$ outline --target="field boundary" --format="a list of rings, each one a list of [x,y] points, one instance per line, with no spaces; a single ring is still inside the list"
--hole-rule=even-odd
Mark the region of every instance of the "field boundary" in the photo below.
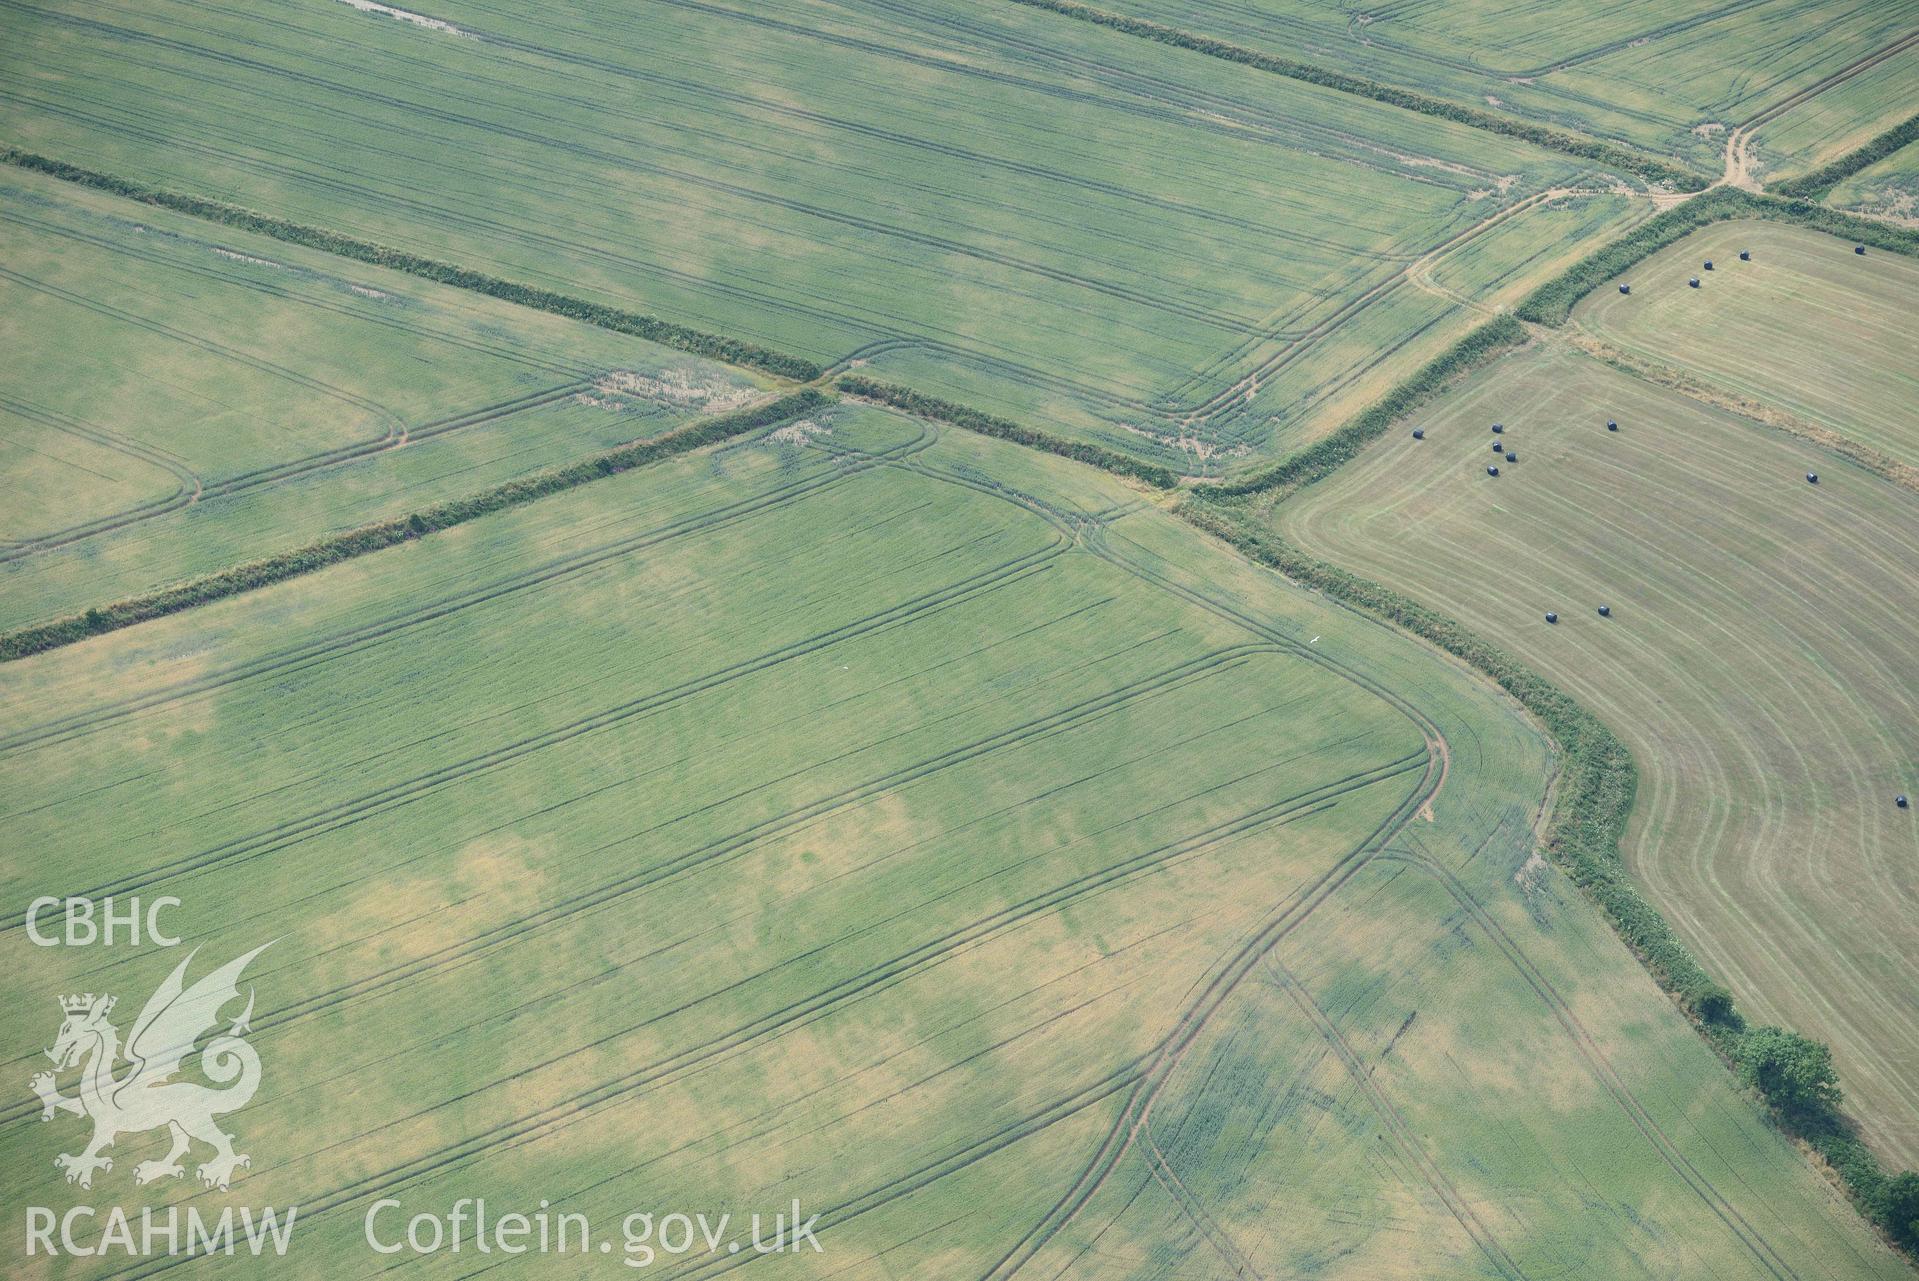
[[[0,662],[9,662],[294,578],[496,512],[521,505],[797,417],[831,402],[831,397],[815,388],[806,388],[755,407],[694,422],[659,437],[622,446],[400,516],[360,526],[301,547],[65,617],[0,633]]]
[[[1827,165],[1796,178],[1778,184],[1770,190],[1780,196],[1810,200],[1821,200],[1846,179],[1919,139],[1919,114],[1915,114]]]
[[[1636,797],[1637,771],[1629,750],[1596,715],[1540,674],[1462,624],[1395,591],[1310,555],[1254,519],[1243,501],[1217,501],[1197,489],[1173,510],[1190,524],[1259,563],[1350,608],[1431,643],[1495,682],[1543,725],[1558,746],[1562,762],[1558,797],[1542,843],[1555,862],[1600,910],[1612,928],[1725,1062],[1732,1066],[1745,1025],[1728,990],[1711,977],[1673,931],[1661,912],[1639,891],[1619,849]],[[1781,1108],[1770,1108],[1776,1124],[1827,1162],[1860,1213],[1912,1258],[1919,1258],[1905,1225],[1893,1222],[1887,1197],[1892,1180],[1843,1114],[1830,1111],[1797,1125]]]
[[[1411,413],[1455,385],[1465,374],[1530,341],[1525,320],[1549,330],[1565,326],[1575,303],[1620,273],[1703,226],[1747,216],[1792,223],[1919,257],[1919,231],[1895,228],[1812,204],[1721,186],[1656,216],[1535,290],[1515,310],[1475,329],[1338,431],[1238,484],[1191,488],[1174,513],[1255,561],[1360,612],[1422,638],[1492,679],[1547,729],[1563,758],[1562,788],[1545,836],[1545,847],[1728,1065],[1733,1064],[1746,1028],[1729,991],[1709,975],[1634,882],[1620,850],[1636,793],[1637,771],[1629,750],[1595,714],[1530,667],[1441,612],[1305,552],[1267,527],[1261,516],[1308,485],[1324,479]],[[1774,1122],[1828,1164],[1858,1211],[1910,1257],[1919,1258],[1911,1226],[1894,1221],[1891,1193],[1895,1182],[1843,1113],[1831,1108],[1796,1115],[1766,1099]],[[1807,437],[1870,467],[1872,462],[1823,440]]]
[[[1749,217],[1796,224],[1897,253],[1919,257],[1919,229],[1899,227],[1831,209],[1804,199],[1786,199],[1723,185],[1658,214],[1619,239],[1587,256],[1556,278],[1538,287],[1520,303],[1514,312],[1520,319],[1556,328],[1566,323],[1573,307],[1583,297],[1626,270],[1696,230],[1715,223]]]
[[[1531,340],[1525,327],[1510,315],[1502,315],[1479,326],[1400,383],[1347,424],[1318,441],[1293,452],[1271,466],[1239,480],[1205,486],[1201,492],[1218,497],[1237,497],[1268,491],[1299,489],[1331,474],[1408,413],[1444,393],[1468,373]]]
[[[1013,422],[958,403],[939,399],[900,385],[883,383],[856,374],[839,376],[836,385],[839,391],[911,414],[1070,459],[1167,491],[1177,487],[1180,479],[1170,468],[1149,463],[1100,445],[1074,440]]]
[[[1622,372],[1669,389],[1701,403],[1791,435],[1840,456],[1907,490],[1919,493],[1919,467],[1904,463],[1838,432],[1759,401],[1715,387],[1682,370],[1667,366],[1615,346],[1581,329],[1567,337],[1567,341],[1586,354]]]
[[[816,363],[745,341],[705,332],[649,315],[597,303],[497,277],[325,229],[261,213],[221,201],[176,192],[77,166],[10,146],[0,149],[0,162],[157,207],[366,263],[643,339],[690,353],[801,382],[817,379],[822,371]]]
[[[1695,171],[1611,142],[1526,122],[1442,98],[1245,47],[1194,32],[1120,14],[1070,0],[1008,0],[1012,3],[1039,9],[1127,34],[1404,109],[1415,113],[1444,119],[1622,170],[1650,182],[1665,182],[1682,191],[1702,191],[1711,180]]]

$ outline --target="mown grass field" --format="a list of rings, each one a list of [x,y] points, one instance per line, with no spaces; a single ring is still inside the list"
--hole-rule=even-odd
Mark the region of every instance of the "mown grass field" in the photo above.
[[[1706,227],[1630,270],[1633,293],[1624,296],[1608,284],[1575,307],[1573,321],[1606,342],[1640,358],[1685,371],[1725,391],[1780,409],[1910,466],[1919,466],[1919,345],[1913,341],[1911,314],[1919,289],[1919,260],[1876,250],[1856,256],[1852,245],[1822,233],[1768,222],[1738,221]],[[1738,261],[1741,250],[1751,250],[1752,262]],[[1696,291],[1686,283],[1696,276],[1702,283]]]
[[[1535,195],[1560,188],[1608,187],[1578,161],[1475,130],[1022,8],[885,2],[655,5],[640,14],[592,0],[527,13],[494,3],[458,4],[434,13],[464,36],[321,0],[263,11],[243,5],[72,6],[16,0],[1,61],[10,140],[33,151],[749,340],[827,364],[841,361],[1202,472],[1215,472],[1330,429],[1370,393],[1439,351],[1471,319],[1451,300],[1409,287],[1407,272]],[[1520,265],[1576,227],[1546,226],[1539,240],[1503,239]]]
[[[1750,1018],[1784,1023],[1831,1042],[1848,1099],[1869,1140],[1898,1166],[1919,1157],[1919,1089],[1909,1069],[1919,1045],[1914,897],[1919,894],[1919,827],[1892,800],[1918,773],[1919,714],[1909,622],[1918,606],[1906,568],[1919,547],[1919,497],[1809,444],[1617,371],[1560,343],[1509,356],[1422,416],[1424,442],[1401,431],[1276,515],[1280,529],[1314,552],[1446,611],[1562,684],[1630,745],[1641,776],[1626,852],[1634,871],[1708,969],[1730,983]],[[1519,459],[1486,476],[1493,420]],[[1632,300],[1654,296],[1653,275],[1641,272]]]
[[[852,405],[758,439],[624,475],[270,589],[5,666],[6,902],[74,889],[180,893],[182,932],[213,955],[277,937],[255,975],[265,1088],[232,1122],[253,1156],[245,1197],[303,1205],[299,1275],[362,1270],[361,1214],[384,1194],[430,1206],[481,1190],[497,1205],[549,1200],[608,1224],[635,1207],[769,1208],[794,1196],[822,1214],[823,1256],[744,1260],[796,1275],[1213,1275],[1243,1253],[1268,1276],[1898,1276],[1900,1266],[1760,1116],[1586,903],[1533,853],[1550,757],[1512,706],[1457,666],[1228,556],[1124,487],[1066,462]],[[156,983],[172,956],[30,948],[16,911],[0,922],[5,1054],[25,1074],[57,1013],[47,993]],[[0,1162],[13,1196],[60,1207],[82,1194],[59,1182],[35,1106],[0,1110]],[[473,1260],[442,1253],[411,1271],[464,1276]],[[123,1203],[176,1203],[187,1189],[162,1184]]]
[[[1321,0],[1256,0],[1221,6],[1194,0],[1101,0],[1099,7],[1272,53],[1636,146],[1717,176],[1729,130],[1779,110],[1782,125],[1762,141],[1758,159],[1768,169],[1803,171],[1886,127],[1909,109],[1912,37],[1919,28],[1919,7],[1910,0],[1770,0],[1730,6],[1706,0],[1568,6],[1540,0],[1358,7]],[[1866,88],[1821,93],[1812,109],[1816,122],[1800,125],[1794,99],[1842,75],[1869,80]]]
[[[1840,183],[1828,196],[1825,203],[1835,208],[1912,222],[1919,221],[1919,144],[1910,144]]]
[[[623,336],[140,206],[10,168],[0,172],[0,333],[9,368],[0,396],[0,459],[10,496],[0,516],[0,628],[70,612],[307,542],[326,533],[414,509],[755,399],[763,386],[734,370]]]

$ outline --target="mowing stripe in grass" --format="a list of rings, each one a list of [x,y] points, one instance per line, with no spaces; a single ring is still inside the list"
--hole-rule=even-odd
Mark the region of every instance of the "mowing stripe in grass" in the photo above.
[[[1651,182],[1666,182],[1683,191],[1701,191],[1709,181],[1696,172],[1609,142],[1537,125],[1388,84],[1265,53],[1159,23],[1121,15],[1070,0],[1010,0],[1022,4],[1209,56],[1509,137],[1628,172]]]
[[[252,211],[232,204],[168,190],[87,169],[10,146],[0,150],[0,161],[126,198],[427,279],[642,338],[683,351],[801,381],[817,378],[821,370],[812,362],[740,340],[712,334],[650,316],[503,279],[323,229]]]
[[[806,388],[766,404],[694,423],[657,438],[625,445],[586,459],[515,480],[400,517],[365,525],[290,551],[57,620],[0,634],[0,662],[10,661],[279,582],[468,521],[799,416],[829,402],[830,397],[814,388]]]
[[[1535,290],[1515,310],[1518,318],[1555,327],[1564,324],[1574,305],[1587,293],[1700,227],[1740,217],[1763,218],[1797,224],[1897,253],[1919,257],[1919,229],[1896,226],[1832,210],[1803,199],[1786,200],[1722,186],[1657,215],[1618,240],[1581,260],[1560,276]]]

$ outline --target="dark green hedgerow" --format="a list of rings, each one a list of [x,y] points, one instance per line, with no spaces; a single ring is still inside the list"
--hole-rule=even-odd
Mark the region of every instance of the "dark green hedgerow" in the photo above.
[[[844,375],[837,380],[837,387],[848,394],[883,403],[906,412],[1079,461],[1166,490],[1178,485],[1178,475],[1164,466],[1147,463],[1103,446],[1068,439],[1003,419],[963,405],[938,399],[902,386],[882,383],[859,375]]]
[[[1810,1058],[1830,1060],[1826,1047],[1775,1028],[1747,1029],[1729,991],[1708,975],[1634,883],[1619,851],[1636,789],[1636,769],[1627,749],[1598,718],[1543,677],[1450,618],[1380,585],[1311,556],[1271,531],[1247,499],[1257,493],[1270,502],[1326,477],[1416,408],[1432,399],[1470,370],[1527,341],[1524,328],[1510,316],[1477,329],[1330,437],[1241,482],[1195,491],[1176,509],[1187,521],[1235,546],[1247,555],[1354,608],[1414,633],[1474,666],[1509,692],[1546,727],[1561,749],[1562,788],[1546,842],[1556,861],[1594,901],[1664,989],[1677,998],[1716,1049],[1736,1064],[1748,1061],[1763,1039],[1797,1042]],[[1906,254],[1919,254],[1919,234],[1841,214],[1802,200],[1789,201],[1721,187],[1666,212],[1587,258],[1533,293],[1518,309],[1519,318],[1562,325],[1579,299],[1653,253],[1705,225],[1740,216],[1792,222]],[[1919,1197],[1919,1174],[1888,1176],[1840,1108],[1837,1087],[1808,1104],[1788,1089],[1768,1088],[1764,1076],[1753,1077],[1782,1127],[1807,1143],[1831,1166],[1862,1213],[1907,1251],[1919,1258],[1919,1225],[1908,1212]]]
[[[1919,256],[1919,230],[1890,225],[1831,210],[1805,200],[1785,200],[1722,186],[1660,213],[1624,236],[1578,262],[1565,273],[1535,290],[1515,310],[1520,319],[1553,326],[1563,324],[1579,300],[1655,253],[1703,226],[1746,216],[1793,223],[1894,252]]]
[[[1600,140],[1529,123],[1497,113],[1240,46],[1181,29],[1106,11],[1070,0],[1012,0],[1019,3],[1180,48],[1416,112],[1457,122],[1574,156],[1654,182],[1664,182],[1683,192],[1702,190],[1709,180],[1693,171],[1664,160]]]
[[[1800,177],[1770,186],[1769,191],[1777,196],[1810,200],[1821,200],[1842,181],[1919,139],[1919,113],[1904,121],[1829,164]]]
[[[1324,477],[1348,461],[1411,410],[1433,399],[1465,373],[1528,341],[1525,327],[1510,316],[1501,316],[1475,330],[1393,389],[1359,416],[1321,440],[1292,453],[1272,467],[1237,480],[1210,487],[1207,492],[1215,496],[1230,497],[1261,491],[1303,486]]]
[[[1549,681],[1455,621],[1385,587],[1311,556],[1261,525],[1244,505],[1214,500],[1198,491],[1177,509],[1193,525],[1233,545],[1248,556],[1361,611],[1415,634],[1464,660],[1499,684],[1545,725],[1563,752],[1563,776],[1546,843],[1561,865],[1599,903],[1609,919],[1666,988],[1680,996],[1689,1009],[1723,1011],[1724,989],[1715,984],[1635,886],[1618,851],[1636,789],[1636,771],[1627,748],[1595,717]]]
[[[14,660],[276,583],[597,480],[799,416],[829,402],[830,396],[808,387],[761,406],[697,422],[651,440],[632,443],[574,463],[540,472],[403,516],[362,526],[293,550],[57,620],[0,634],[0,661]]]
[[[0,151],[0,161],[144,203],[315,249],[631,335],[694,354],[800,381],[815,379],[822,372],[815,363],[732,338],[707,333],[653,317],[506,280],[398,250],[217,201],[165,190],[9,147]]]
[[[1409,631],[1463,660],[1499,684],[1543,724],[1559,746],[1562,766],[1560,789],[1545,844],[1555,861],[1592,899],[1662,987],[1677,998],[1709,1040],[1724,1055],[1738,1063],[1749,1038],[1774,1036],[1778,1028],[1746,1029],[1729,992],[1703,969],[1636,885],[1619,851],[1636,790],[1636,769],[1628,749],[1597,717],[1545,678],[1461,624],[1398,593],[1311,556],[1265,527],[1242,499],[1219,500],[1198,489],[1176,508],[1181,517],[1250,557],[1357,610]],[[1890,1178],[1838,1107],[1837,1092],[1808,1106],[1782,1090],[1776,1095],[1760,1088],[1782,1126],[1805,1141],[1829,1163],[1862,1213],[1908,1252],[1919,1258],[1919,1221],[1903,1217],[1918,1195],[1911,1172]]]

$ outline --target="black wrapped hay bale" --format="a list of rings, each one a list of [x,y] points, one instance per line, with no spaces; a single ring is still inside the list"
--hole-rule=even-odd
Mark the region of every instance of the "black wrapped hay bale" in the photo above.
[[[1611,612],[1610,605],[1600,604],[1597,609],[1599,616],[1604,617],[1610,617]]]
[[[1809,471],[1806,475],[1807,482],[1815,485],[1819,483],[1818,473]]]
[[[1691,277],[1688,282],[1690,287],[1696,289],[1700,287],[1701,282],[1698,277]]]
[[[1548,624],[1556,624],[1558,620],[1558,615],[1554,612],[1549,611],[1545,615],[1545,619]]]
[[[1631,286],[1628,284],[1622,284],[1618,286],[1620,295],[1629,295],[1631,291]]]
[[[1412,430],[1412,437],[1416,440],[1424,440],[1424,433],[1423,429],[1416,428]]]
[[[1751,261],[1751,250],[1742,250],[1739,254],[1739,259],[1742,261]]]
[[[1492,477],[1497,477],[1500,473],[1499,468],[1495,465],[1487,467],[1487,474]]]
[[[1607,431],[1616,432],[1619,430],[1616,420],[1608,420],[1606,424]]]

